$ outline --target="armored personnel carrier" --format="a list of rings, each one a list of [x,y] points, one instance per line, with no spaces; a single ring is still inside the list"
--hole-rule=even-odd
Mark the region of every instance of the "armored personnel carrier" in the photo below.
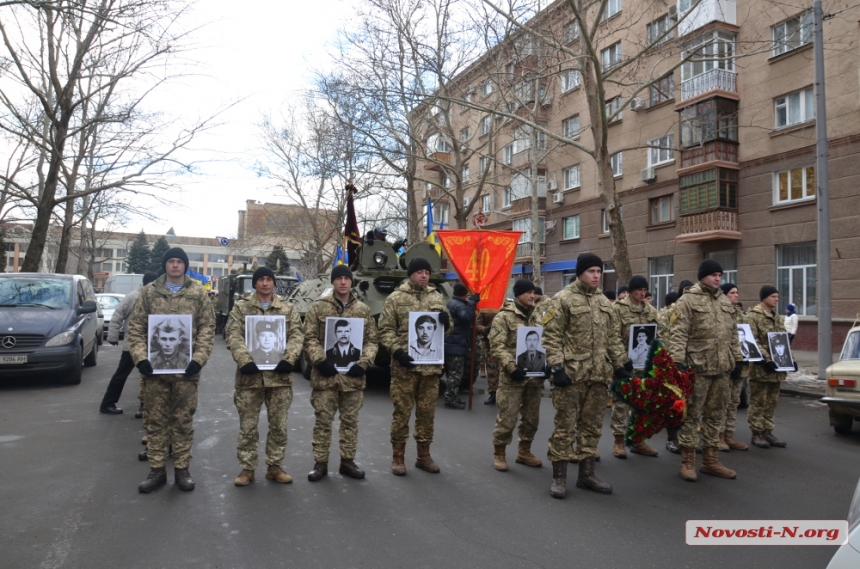
[[[254,291],[252,284],[253,271],[244,267],[236,273],[230,275],[220,281],[219,292],[215,306],[217,327],[226,339],[226,325],[227,319],[236,301]],[[276,275],[275,293],[285,298],[289,296],[297,282],[296,277]]]

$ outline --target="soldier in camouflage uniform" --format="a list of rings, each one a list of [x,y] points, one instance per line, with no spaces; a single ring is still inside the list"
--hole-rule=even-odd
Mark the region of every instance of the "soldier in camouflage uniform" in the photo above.
[[[553,482],[550,494],[556,498],[564,498],[566,494],[567,462],[575,429],[577,440],[576,451],[579,464],[577,486],[603,493],[611,493],[613,487],[594,476],[594,465],[608,393],[607,388],[615,370],[616,378],[630,377],[623,366],[628,360],[618,334],[619,325],[611,303],[602,293],[599,287],[603,264],[599,257],[590,253],[583,253],[577,258],[576,273],[578,278],[554,297],[543,319],[545,331],[543,341],[553,378],[552,402],[556,410],[554,430],[549,442],[548,456],[553,466]]]
[[[774,418],[780,390],[780,382],[785,380],[787,372],[776,372],[777,365],[773,361],[768,340],[768,332],[785,332],[784,317],[775,312],[779,302],[779,295],[775,287],[766,285],[760,291],[761,304],[752,307],[747,316],[754,338],[765,360],[755,363],[750,371],[750,402],[748,410],[748,422],[752,435],[752,444],[760,448],[785,447],[786,443],[773,435]],[[795,362],[795,372],[797,367]]]
[[[631,279],[627,288],[627,294],[621,299],[616,301],[613,306],[619,326],[619,332],[622,346],[627,347],[629,342],[630,326],[638,324],[657,324],[657,310],[643,299],[648,288],[648,282],[643,276],[635,275]],[[614,439],[613,454],[618,458],[626,459],[625,441],[628,419],[630,412],[629,406],[620,401],[614,401],[610,424]],[[643,441],[631,445],[631,452],[655,458],[659,453]],[[631,363],[625,368],[628,372],[633,373],[633,367]]]
[[[541,316],[534,304],[535,286],[532,282],[524,279],[516,282],[513,287],[515,302],[505,304],[493,321],[489,335],[490,348],[503,372],[497,394],[497,403],[499,408],[493,433],[494,457],[493,463],[496,470],[507,471],[506,448],[512,441],[513,430],[517,423],[517,416],[521,416],[518,432],[519,438],[518,451],[515,462],[539,468],[543,463],[531,453],[531,445],[538,428],[541,392],[546,376],[527,377],[525,369],[518,366],[516,361],[517,329],[522,326],[541,326]]]
[[[657,313],[658,334],[658,338],[665,339],[669,338],[669,330],[668,326],[669,318],[669,313],[672,307],[678,298],[678,294],[674,291],[667,294],[664,300],[664,306]]]
[[[740,398],[744,383],[749,376],[749,363],[742,363],[739,377],[730,379],[729,394],[723,426],[720,432],[719,449],[725,452],[732,450],[748,450],[748,445],[734,438],[737,410],[740,404]],[[720,288],[735,308],[735,320],[736,324],[748,323],[746,316],[739,304],[739,292],[737,286],[732,283],[722,283]]]
[[[695,458],[698,439],[697,428],[701,417],[701,435],[703,442],[703,459],[700,472],[731,479],[736,478],[736,472],[721,465],[718,456],[719,438],[727,404],[730,374],[735,378],[740,377],[741,357],[735,320],[735,309],[719,288],[723,268],[711,258],[701,262],[698,273],[699,283],[689,288],[675,304],[676,309],[670,316],[670,336],[668,350],[674,361],[680,366],[692,367],[696,373],[693,397],[688,403],[686,420],[680,431],[678,440],[682,453],[681,476],[684,480],[696,481]]]
[[[163,275],[142,289],[129,319],[127,333],[131,358],[141,373],[144,407],[146,411],[147,457],[151,468],[148,478],[139,485],[140,493],[148,493],[165,484],[167,479],[165,468],[168,447],[172,442],[176,484],[182,491],[194,490],[194,483],[189,471],[193,438],[193,416],[196,410],[200,372],[210,356],[214,340],[214,315],[205,290],[198,282],[184,275],[188,267],[188,257],[181,248],[172,248],[165,253],[162,260]],[[184,373],[154,375],[148,352],[149,315],[192,315],[192,357]]]
[[[438,473],[440,469],[430,455],[430,446],[433,440],[434,418],[442,366],[429,364],[417,365],[408,353],[409,321],[410,312],[439,312],[439,320],[447,332],[450,328],[451,320],[443,297],[429,282],[432,265],[424,258],[413,258],[407,269],[408,280],[401,285],[386,299],[379,321],[379,341],[392,355],[390,392],[394,407],[391,429],[391,441],[393,449],[392,473],[399,476],[407,474],[404,460],[405,448],[409,433],[409,418],[415,406],[415,437],[418,453],[416,467],[431,473]]]
[[[677,310],[676,301],[681,298],[686,290],[694,284],[688,280],[682,280],[678,287],[677,293],[674,293],[674,297],[670,304],[669,300],[672,293],[667,294],[666,301],[666,306],[662,311],[663,315],[662,319],[658,314],[658,335],[662,340],[664,346],[668,346],[671,331],[669,325],[670,321],[678,321],[676,316],[673,320],[672,316]],[[678,438],[679,428],[667,428],[667,437],[666,448],[671,452],[677,454],[681,453],[678,443]],[[701,453],[701,446],[697,445],[696,453]]]
[[[332,440],[332,425],[335,415],[340,411],[339,448],[340,452],[339,474],[358,479],[364,478],[365,474],[354,462],[357,445],[359,412],[363,404],[365,384],[365,372],[372,365],[377,353],[377,328],[369,307],[358,299],[351,290],[354,281],[351,270],[345,265],[336,265],[331,272],[332,293],[317,300],[305,316],[305,338],[304,349],[313,367],[311,374],[311,400],[316,416],[312,441],[315,464],[308,476],[309,481],[316,482],[328,474],[329,451]],[[327,357],[325,346],[326,320],[333,317],[363,319],[364,323],[361,356],[346,372],[339,371]]]
[[[496,359],[492,354],[490,350],[488,337],[492,322],[498,311],[494,310],[485,309],[480,312],[478,317],[477,334],[482,337],[480,342],[482,355],[485,364],[488,389],[488,397],[483,404],[488,405],[496,404],[496,395],[499,384],[499,374],[498,363]]]
[[[282,483],[292,483],[292,478],[282,467],[287,441],[287,415],[293,398],[292,385],[292,371],[301,351],[303,336],[300,317],[293,305],[274,293],[275,285],[275,274],[269,267],[260,267],[252,274],[252,284],[255,292],[236,302],[228,317],[227,328],[227,346],[237,364],[234,399],[240,421],[237,448],[237,457],[242,470],[234,480],[236,486],[247,486],[254,480],[258,459],[259,432],[258,425],[262,404],[266,404],[268,423],[266,446],[267,479]],[[286,333],[286,345],[274,369],[261,371],[254,360],[245,341],[247,316],[283,316]]]

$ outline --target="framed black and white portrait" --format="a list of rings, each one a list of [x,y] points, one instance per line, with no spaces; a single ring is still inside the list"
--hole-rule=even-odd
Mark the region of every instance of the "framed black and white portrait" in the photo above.
[[[755,362],[764,360],[749,324],[738,324],[738,333],[741,353],[743,361],[748,362]]]
[[[365,319],[355,318],[326,317],[324,345],[327,360],[333,363],[336,369],[341,372],[346,372],[361,358],[363,345]]]
[[[645,369],[649,348],[652,341],[656,338],[657,332],[657,324],[635,324],[630,326],[628,346],[628,356],[632,364],[634,369]]]
[[[535,327],[521,326],[517,328],[517,337],[515,354],[517,367],[525,370],[527,377],[545,376],[547,366],[545,349],[541,346],[543,331],[543,327]]]
[[[191,361],[192,353],[192,315],[148,315],[148,358],[155,374],[172,374],[183,373]]]
[[[413,358],[415,365],[444,364],[444,329],[439,320],[439,312],[409,312],[408,355]]]
[[[260,370],[273,370],[283,357],[286,347],[286,321],[284,315],[276,316],[245,316],[245,342],[253,361]]]
[[[794,372],[794,362],[790,347],[789,336],[787,332],[768,332],[768,340],[771,358],[777,367],[776,371],[783,372]]]

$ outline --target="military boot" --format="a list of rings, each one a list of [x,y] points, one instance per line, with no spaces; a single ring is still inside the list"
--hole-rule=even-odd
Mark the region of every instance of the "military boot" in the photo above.
[[[567,462],[563,461],[552,461],[553,473],[553,479],[550,491],[552,497],[559,499],[565,498],[566,494],[567,466]]]
[[[143,417],[143,413],[144,409],[143,407],[143,403],[141,401],[138,411],[135,413],[134,417],[137,419],[142,419]]]
[[[638,443],[634,443],[631,448],[632,453],[640,454],[644,456],[653,457],[658,457],[658,451],[650,446],[644,441]]]
[[[773,447],[784,448],[787,446],[787,443],[777,438],[773,435],[771,431],[767,431],[762,433],[763,438]]]
[[[160,468],[151,468],[150,472],[146,479],[139,486],[139,493],[149,493],[158,488],[166,484],[167,480],[166,471],[164,467]]]
[[[309,472],[308,476],[308,480],[312,482],[318,481],[327,476],[328,471],[327,468],[327,463],[323,462],[315,462],[313,469]]]
[[[439,473],[440,469],[439,467],[432,458],[430,454],[430,444],[418,444],[417,447],[418,456],[415,465],[418,468],[430,473]]]
[[[666,449],[671,452],[675,454],[681,454],[681,450],[677,442],[679,428],[667,428],[667,437]]]
[[[281,466],[277,465],[269,465],[265,477],[268,480],[272,480],[282,484],[291,483],[293,480],[292,476],[287,473],[283,470]]]
[[[243,469],[240,473],[234,480],[234,485],[240,487],[247,486],[253,481],[255,477],[255,473],[253,470],[249,470]]]
[[[191,491],[195,489],[195,484],[191,476],[188,468],[175,468],[174,472],[175,484],[181,491]]]
[[[145,449],[138,454],[138,460],[141,461],[147,461],[148,459],[148,451]]]
[[[752,433],[752,439],[751,441],[752,445],[756,446],[760,448],[766,449],[770,448],[770,444],[764,437],[762,432],[754,431]]]
[[[732,431],[726,431],[724,434],[724,439],[729,448],[733,450],[741,450],[746,451],[749,447],[745,444],[735,438]]]
[[[695,469],[696,453],[694,447],[680,447],[680,451],[682,459],[681,463],[680,474],[681,478],[687,481],[697,481],[697,475]]]
[[[627,455],[625,447],[624,435],[614,435],[613,455],[617,458],[626,459]]]
[[[576,487],[589,489],[599,493],[609,494],[612,493],[612,487],[607,483],[603,482],[594,475],[594,457],[590,457],[584,459],[579,462],[579,471],[576,483]]]
[[[494,445],[493,465],[496,470],[504,472],[508,471],[508,465],[506,461],[506,445]]]
[[[393,474],[399,476],[405,476],[407,473],[404,460],[405,452],[405,443],[392,443],[393,450],[392,471]]]
[[[361,479],[365,478],[365,472],[359,468],[352,459],[347,459],[341,458],[339,473],[342,475],[356,479]]]
[[[703,451],[703,459],[699,470],[700,472],[728,479],[736,479],[736,472],[722,465],[719,461],[717,447],[706,447]]]
[[[730,447],[728,445],[725,440],[725,434],[723,433],[719,433],[719,440],[718,447],[719,451],[725,452],[729,452],[730,451]]]
[[[518,452],[514,462],[533,467],[541,467],[543,462],[531,453],[531,441],[520,441],[518,447]]]

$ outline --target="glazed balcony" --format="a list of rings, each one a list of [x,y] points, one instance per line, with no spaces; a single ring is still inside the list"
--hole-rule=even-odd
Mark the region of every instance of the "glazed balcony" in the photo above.
[[[695,243],[724,239],[731,240],[741,240],[741,234],[738,228],[737,211],[717,209],[690,214],[682,214],[680,218],[680,234],[675,237],[678,242]]]
[[[734,164],[738,164],[738,147],[737,143],[722,141],[710,141],[696,147],[681,150],[681,169],[692,167],[711,162],[722,162]]]

